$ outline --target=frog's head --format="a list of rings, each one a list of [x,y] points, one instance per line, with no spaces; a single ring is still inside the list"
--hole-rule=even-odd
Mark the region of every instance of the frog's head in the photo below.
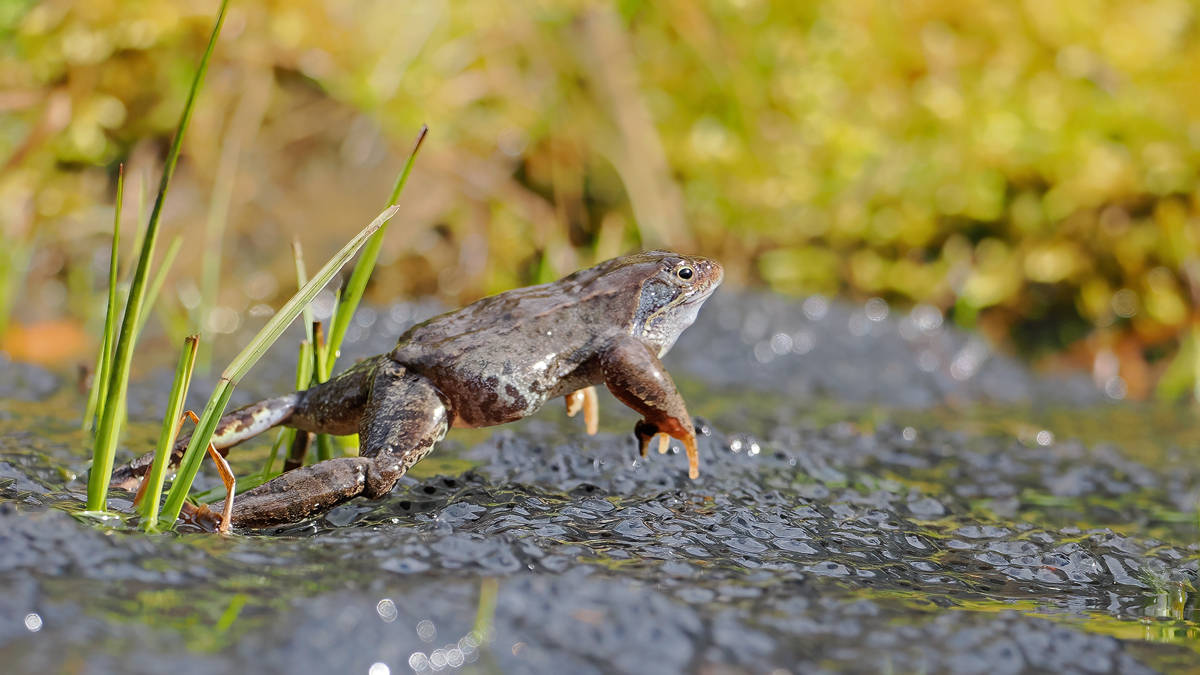
[[[627,257],[638,268],[642,278],[638,308],[632,328],[635,336],[656,350],[660,358],[674,345],[682,331],[693,323],[701,306],[720,284],[723,278],[723,269],[717,261],[705,257],[683,255],[664,250],[653,250]]]

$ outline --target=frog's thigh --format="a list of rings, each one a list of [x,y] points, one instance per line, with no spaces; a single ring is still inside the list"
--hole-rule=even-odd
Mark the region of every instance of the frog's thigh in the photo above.
[[[601,355],[600,363],[607,387],[624,404],[643,415],[644,420],[635,427],[643,456],[653,436],[660,433],[665,433],[682,441],[689,459],[689,475],[693,478],[698,477],[698,458],[694,429],[683,400],[658,358],[646,345],[632,337],[621,338]]]
[[[380,366],[375,378],[369,400],[360,423],[360,456],[371,460],[372,466],[363,495],[376,499],[389,492],[399,478],[414,464],[430,452],[434,444],[442,439],[447,431],[451,417],[447,403],[432,382],[394,362],[388,362]]]

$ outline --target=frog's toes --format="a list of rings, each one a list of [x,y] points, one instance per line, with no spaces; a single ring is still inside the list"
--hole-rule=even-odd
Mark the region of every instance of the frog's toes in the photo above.
[[[598,397],[594,386],[590,386],[571,393],[564,397],[568,416],[573,417],[581,410],[583,411],[586,431],[588,435],[595,435],[598,431]]]

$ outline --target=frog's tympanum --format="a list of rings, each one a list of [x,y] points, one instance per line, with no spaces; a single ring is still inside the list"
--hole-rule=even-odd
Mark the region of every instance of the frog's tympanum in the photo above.
[[[475,428],[507,423],[535,414],[548,399],[565,396],[571,414],[585,404],[589,431],[595,428],[594,386],[603,383],[620,401],[643,416],[634,429],[644,455],[651,440],[661,433],[680,440],[686,450],[691,478],[699,477],[695,432],[685,404],[660,361],[721,282],[724,270],[714,260],[659,250],[615,258],[551,283],[501,293],[409,328],[390,353],[367,359],[324,384],[245,407],[222,418],[212,440],[219,452],[280,424],[310,433],[359,434],[360,456],[329,459],[301,467],[306,443],[297,443],[282,475],[235,498],[231,525],[252,528],[300,521],[361,495],[376,499],[388,494],[401,476],[432,449],[451,427]],[[149,454],[115,471],[112,485],[133,489],[150,466]],[[171,463],[177,464],[187,443],[185,438],[176,444]]]

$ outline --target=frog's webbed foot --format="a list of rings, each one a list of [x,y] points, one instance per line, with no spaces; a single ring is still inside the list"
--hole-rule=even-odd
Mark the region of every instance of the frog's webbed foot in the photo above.
[[[359,426],[360,456],[335,458],[292,470],[238,496],[231,518],[233,526],[259,528],[294,522],[319,514],[360,495],[374,499],[386,495],[409,467],[426,455],[445,434],[450,416],[448,408],[436,388],[424,377],[408,371],[401,365],[387,361],[379,365]]]
[[[584,416],[585,428],[588,435],[595,435],[598,431],[598,397],[594,386],[589,386],[567,395],[565,399],[568,417],[573,417],[582,409]]]
[[[656,355],[643,343],[629,335],[618,340],[612,347],[601,355],[600,362],[606,385],[613,394],[626,405],[643,415],[643,419],[634,427],[643,457],[652,439],[660,433],[675,438],[683,443],[689,463],[689,478],[699,478],[699,462],[694,428],[682,398]],[[660,440],[660,453],[664,446]]]
[[[201,504],[197,506],[185,501],[180,511],[179,520],[184,523],[210,532],[219,531],[221,527],[229,521],[222,521],[222,515],[212,511],[207,505]]]

